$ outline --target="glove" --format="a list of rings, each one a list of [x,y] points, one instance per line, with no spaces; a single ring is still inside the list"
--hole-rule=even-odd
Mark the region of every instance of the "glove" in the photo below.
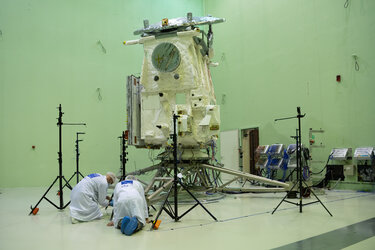
[[[113,200],[110,200],[109,202],[109,206],[112,206],[113,208]]]

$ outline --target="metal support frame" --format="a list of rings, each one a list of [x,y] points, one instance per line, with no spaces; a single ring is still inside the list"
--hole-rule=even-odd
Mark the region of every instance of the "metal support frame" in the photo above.
[[[208,164],[199,162],[195,163],[178,163],[178,170],[184,177],[183,183],[191,189],[203,191],[216,192],[275,192],[285,192],[289,190],[289,184],[273,180],[267,178],[222,167],[219,167]],[[153,166],[128,173],[130,175],[141,175],[152,171],[157,170],[153,178],[146,186],[145,191],[146,199],[149,205],[154,204],[164,198],[165,193],[173,182],[172,172],[174,165],[169,162],[165,162]],[[254,181],[272,186],[273,187],[261,187],[257,186],[251,187],[245,187],[237,188],[229,187],[230,184],[239,179],[240,178],[247,180]],[[207,172],[212,171],[217,174],[225,173],[233,176],[233,178],[227,182],[222,184],[216,183],[209,178],[206,174],[198,174],[198,172],[203,173]],[[200,176],[206,180],[204,181],[196,180]]]

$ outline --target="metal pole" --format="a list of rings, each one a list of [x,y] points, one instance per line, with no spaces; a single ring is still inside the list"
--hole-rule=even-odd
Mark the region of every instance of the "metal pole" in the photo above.
[[[297,114],[298,120],[298,132],[297,139],[298,137],[298,142],[297,149],[298,147],[297,153],[298,151],[297,160],[298,165],[297,168],[299,165],[299,180],[300,198],[300,213],[302,213],[302,198],[303,194],[302,185],[302,177],[303,179],[302,169],[301,150],[302,150],[301,139],[301,119],[300,107],[297,107],[298,116]]]
[[[299,194],[299,208],[301,214],[302,212],[302,194],[301,181],[300,156],[300,140],[298,130],[297,128],[296,133],[296,152],[297,162],[296,160],[297,166],[297,179]]]
[[[58,154],[59,170],[59,187],[60,203],[60,207],[58,208],[62,209],[63,207],[63,198],[62,179],[62,140],[62,116],[63,114],[61,104],[59,106],[59,116],[58,120],[59,132],[59,150]]]
[[[79,181],[79,173],[78,175],[79,171],[79,147],[78,132],[76,135],[76,176],[77,174],[76,178],[76,182],[78,185]]]
[[[122,136],[122,179],[125,179],[126,174],[125,170],[126,172],[125,166],[126,168],[126,160],[127,162],[126,156],[127,152],[126,154],[126,144],[125,135],[125,131],[123,131]]]
[[[177,183],[177,134],[176,121],[178,117],[178,116],[174,114],[173,117],[174,130],[173,137],[173,143],[174,149],[173,153],[174,157],[174,207],[175,217],[175,221],[178,221],[178,202]]]

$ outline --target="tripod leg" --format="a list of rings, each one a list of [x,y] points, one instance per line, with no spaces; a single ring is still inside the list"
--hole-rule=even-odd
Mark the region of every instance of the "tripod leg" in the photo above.
[[[179,183],[190,195],[197,203],[197,204],[182,215],[178,218],[181,218],[182,217],[190,211],[196,206],[199,204],[216,222],[217,220],[217,218],[211,214],[209,210],[205,208],[201,202],[186,188],[184,184],[182,184],[181,180],[178,180]]]
[[[329,214],[331,216],[333,216],[330,212],[324,205],[314,192],[312,190],[305,182],[304,180],[303,182],[310,191],[315,197],[324,208]]]
[[[166,206],[163,207],[163,209],[170,217],[176,221],[178,220],[176,211],[174,211],[172,206],[168,200],[166,203]]]
[[[174,183],[175,184],[171,185],[169,189],[166,197],[160,209],[157,214],[157,216],[156,216],[154,221],[153,221],[151,229],[153,229],[159,217],[164,209],[165,205],[168,203],[168,199],[172,189],[173,189],[174,185],[177,185]],[[168,213],[171,217],[173,219],[175,219],[176,215],[172,216]]]
[[[53,203],[53,202],[46,197],[43,198],[46,200],[52,205],[56,208],[58,209],[62,209],[62,208]]]
[[[69,205],[71,201],[70,200],[66,205],[65,203],[65,207],[64,205],[62,209],[64,209]]]
[[[286,180],[284,181],[288,180],[291,175],[295,172],[296,168],[294,168],[288,175],[284,180]]]
[[[61,177],[65,180],[66,184],[63,186],[67,186],[71,191],[73,189],[69,183],[70,182],[66,180],[64,176]]]
[[[112,221],[114,214],[114,212],[113,209],[110,217],[110,221]]]
[[[34,208],[31,206],[31,212],[28,214],[30,215],[32,214],[34,209],[36,208],[37,208],[37,207],[43,199],[44,197],[45,199],[45,196],[56,182],[57,181],[59,177],[56,177],[56,178],[53,182],[49,187],[46,192],[45,192],[41,198],[35,206]]]
[[[275,214],[274,213],[282,203],[287,197],[291,191],[292,191],[295,186],[296,186],[297,182],[295,182],[295,183],[292,187],[287,193],[277,206],[273,211],[271,214]]]
[[[72,178],[76,175],[76,171],[69,179],[67,182],[66,179],[63,177],[66,182],[62,188],[62,190],[65,186],[69,185],[70,189],[72,189],[69,183]]]

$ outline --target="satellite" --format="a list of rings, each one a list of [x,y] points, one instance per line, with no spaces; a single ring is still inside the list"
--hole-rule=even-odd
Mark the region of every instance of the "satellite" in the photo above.
[[[140,175],[157,169],[156,174],[145,190],[146,196],[149,202],[173,181],[170,174],[173,163],[172,146],[169,145],[170,136],[174,133],[173,115],[178,115],[177,126],[177,137],[179,169],[187,186],[209,190],[225,190],[227,184],[220,183],[220,172],[235,176],[233,181],[239,178],[251,179],[281,187],[276,189],[284,191],[288,184],[225,168],[215,160],[215,147],[220,131],[220,108],[217,104],[210,72],[210,67],[218,64],[211,61],[213,57],[213,36],[212,25],[224,22],[226,19],[209,16],[194,17],[189,12],[186,17],[170,19],[166,18],[155,24],[150,25],[148,20],[143,20],[144,27],[135,31],[134,35],[140,35],[140,39],[123,42],[127,45],[142,44],[144,49],[144,59],[140,77],[129,76],[127,83],[127,116],[128,144],[139,148],[160,149],[165,150],[157,156],[161,163],[128,174]],[[204,25],[209,27],[207,31],[200,29]],[[147,196],[148,191],[152,191],[151,195]]]
[[[128,77],[127,94],[127,104],[129,139],[128,144],[143,148],[159,148],[166,147],[170,136],[173,132],[173,114],[179,115],[178,124],[178,144],[183,148],[189,148],[200,149],[217,140],[220,127],[220,112],[215,96],[209,68],[213,54],[212,46],[213,40],[212,24],[224,22],[223,18],[207,17],[193,17],[190,13],[186,18],[164,19],[155,25],[148,25],[148,21],[144,20],[145,27],[133,33],[142,35],[140,39],[133,41],[128,41],[124,44],[143,44],[144,50],[144,58],[140,80],[133,76]],[[199,29],[196,25],[210,25],[207,33]]]

